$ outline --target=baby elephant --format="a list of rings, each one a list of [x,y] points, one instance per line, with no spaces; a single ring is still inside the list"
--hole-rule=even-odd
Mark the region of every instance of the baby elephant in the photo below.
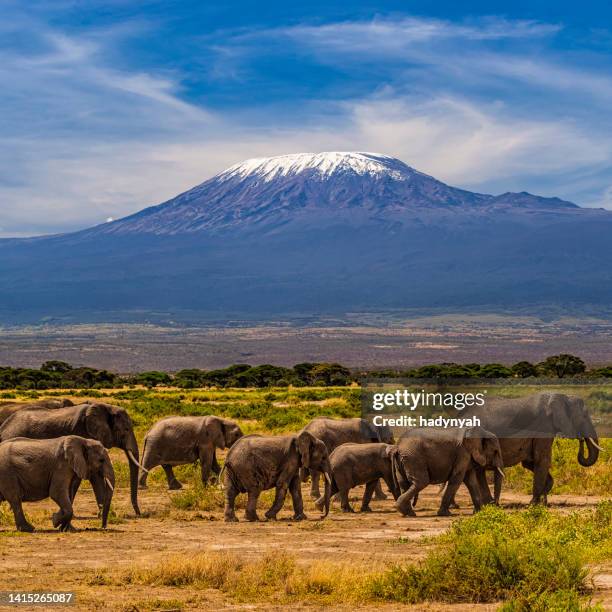
[[[180,489],[182,485],[175,477],[172,466],[187,464],[200,460],[202,483],[207,484],[211,470],[218,475],[220,470],[216,460],[215,449],[230,448],[243,434],[239,426],[232,421],[214,416],[174,416],[159,421],[147,433],[144,442],[142,463],[144,468],[140,473],[139,488],[146,488],[147,473],[154,467],[161,465],[165,472],[169,489]]]
[[[0,501],[8,501],[14,514],[16,526],[19,531],[32,532],[35,528],[26,520],[22,507],[22,502],[40,501],[49,497],[59,505],[59,511],[53,514],[52,521],[54,527],[59,527],[61,531],[74,531],[71,522],[73,515],[73,500],[82,479],[90,480],[98,500],[103,500],[101,509],[102,527],[106,528],[115,482],[114,472],[108,453],[102,444],[98,441],[71,435],[57,438],[40,440],[36,439],[16,438],[0,443]]]
[[[351,488],[362,484],[366,485],[360,510],[362,512],[371,512],[369,505],[373,495],[379,479],[383,479],[396,499],[399,497],[400,492],[393,478],[392,461],[392,454],[397,451],[397,446],[383,443],[345,443],[335,449],[330,456],[330,461],[332,473],[331,496],[339,493],[342,512],[354,512],[349,503],[349,493]],[[315,503],[316,507],[321,509],[325,499],[321,497]]]
[[[246,517],[250,522],[259,520],[256,510],[258,497],[263,490],[275,488],[276,492],[272,507],[265,513],[266,519],[274,519],[283,506],[287,491],[291,493],[295,520],[305,520],[300,484],[299,469],[302,467],[323,472],[326,478],[324,507],[326,516],[329,510],[330,468],[328,453],[324,443],[309,433],[304,431],[297,435],[273,436],[265,436],[252,435],[241,438],[229,451],[224,465],[225,507],[225,520],[229,522],[237,521],[234,508],[235,499],[239,493],[248,493]]]
[[[439,516],[450,516],[449,507],[459,486],[464,482],[468,488],[476,512],[481,506],[480,492],[478,484],[478,470],[495,469],[503,476],[502,467],[503,463],[499,441],[495,435],[479,427],[467,429],[453,428],[446,429],[426,428],[412,430],[401,437],[397,446],[397,452],[392,454],[393,474],[402,493],[395,503],[397,508],[403,515],[416,516],[411,503],[421,490],[430,484],[448,483],[438,512]]]

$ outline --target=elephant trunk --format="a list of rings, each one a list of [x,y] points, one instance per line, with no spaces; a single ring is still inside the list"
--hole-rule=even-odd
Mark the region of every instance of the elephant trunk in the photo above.
[[[331,472],[324,472],[325,481],[324,490],[324,513],[321,518],[324,518],[328,516],[330,508],[331,488]]]
[[[101,523],[102,528],[106,528],[115,484],[115,478],[111,463],[110,462],[102,471],[91,476],[90,479],[98,505],[100,511]]]
[[[106,528],[111,505],[112,498],[114,493],[115,479],[114,472],[111,466],[108,474],[104,477],[105,499],[102,509],[102,514],[101,518],[102,522],[102,528]]]
[[[130,490],[131,504],[137,516],[141,514],[138,504],[138,495],[139,461],[139,454],[138,447],[135,436],[132,431],[130,438],[127,441],[124,449],[128,460],[130,476]]]
[[[597,437],[593,436],[594,437],[581,438],[578,455],[578,461],[581,466],[585,467],[589,467],[595,464],[598,459],[600,450]],[[585,442],[588,450],[588,455],[585,456],[584,448]]]

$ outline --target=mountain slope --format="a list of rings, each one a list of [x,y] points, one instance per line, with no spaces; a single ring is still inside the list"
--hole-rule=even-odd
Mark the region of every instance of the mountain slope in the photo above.
[[[170,318],[179,311],[190,311],[192,318],[263,317],[280,313],[318,314],[328,312],[414,308],[430,309],[485,308],[491,309],[581,306],[607,309],[612,302],[612,212],[586,209],[556,198],[544,198],[525,193],[492,196],[453,188],[392,158],[370,153],[321,153],[255,159],[238,164],[169,201],[116,221],[71,234],[33,239],[0,241],[1,321],[35,320],[43,316],[63,316],[76,320],[98,319],[163,311]]]

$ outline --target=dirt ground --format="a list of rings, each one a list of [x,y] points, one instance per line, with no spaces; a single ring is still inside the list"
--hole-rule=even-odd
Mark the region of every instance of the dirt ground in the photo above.
[[[26,513],[33,517],[38,530],[32,534],[16,534],[6,522],[0,529],[0,591],[31,590],[71,590],[76,592],[76,603],[68,609],[88,610],[99,609],[134,611],[157,609],[179,609],[218,610],[246,609],[267,610],[277,609],[269,604],[249,605],[233,603],[231,599],[218,591],[171,587],[94,585],[91,580],[97,569],[113,570],[127,568],[130,564],[154,565],[170,554],[188,555],[210,551],[230,551],[244,558],[255,558],[264,553],[284,551],[303,561],[318,559],[355,563],[367,568],[394,561],[417,560],[427,552],[429,545],[421,537],[440,534],[459,516],[471,514],[471,509],[465,494],[459,496],[460,509],[454,511],[455,517],[443,518],[435,516],[439,501],[438,487],[431,487],[421,494],[417,508],[418,518],[404,518],[397,514],[390,500],[372,502],[373,513],[342,514],[336,504],[326,521],[318,521],[319,513],[313,507],[305,487],[304,492],[308,521],[297,523],[289,520],[291,514],[287,506],[276,522],[249,523],[242,520],[238,523],[224,524],[221,512],[169,511],[171,493],[158,485],[141,492],[140,503],[144,516],[138,519],[133,516],[127,489],[117,487],[114,506],[121,519],[104,531],[97,528],[96,509],[91,490],[80,491],[75,502],[75,526],[81,530],[77,533],[59,533],[51,529],[50,516],[55,504],[48,501],[26,505]],[[605,609],[612,609],[612,567],[592,568],[597,592],[594,600],[604,602]],[[593,506],[598,498],[560,495],[552,497],[552,507],[560,512]],[[494,610],[496,605],[447,606],[434,604],[411,608],[426,610]],[[527,496],[504,493],[504,504],[513,507],[527,503]],[[399,610],[398,604],[373,606],[368,609]],[[4,607],[0,609],[40,610],[46,608]],[[353,497],[356,501],[362,492],[356,488]],[[338,610],[355,608],[347,605],[333,608]],[[311,606],[296,606],[302,609],[318,609]]]

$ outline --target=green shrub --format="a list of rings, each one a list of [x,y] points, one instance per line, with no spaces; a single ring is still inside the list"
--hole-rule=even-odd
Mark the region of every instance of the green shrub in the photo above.
[[[446,534],[438,539],[439,546],[418,565],[394,565],[382,574],[371,579],[370,589],[375,598],[410,603],[425,601],[438,601],[451,603],[470,602],[474,603],[513,600],[518,607],[525,601],[537,602],[562,592],[573,593],[575,600],[588,592],[586,563],[612,555],[612,502],[602,502],[594,512],[568,515],[556,515],[541,507],[534,507],[521,512],[509,513],[495,507],[488,507],[475,516],[456,522]]]

